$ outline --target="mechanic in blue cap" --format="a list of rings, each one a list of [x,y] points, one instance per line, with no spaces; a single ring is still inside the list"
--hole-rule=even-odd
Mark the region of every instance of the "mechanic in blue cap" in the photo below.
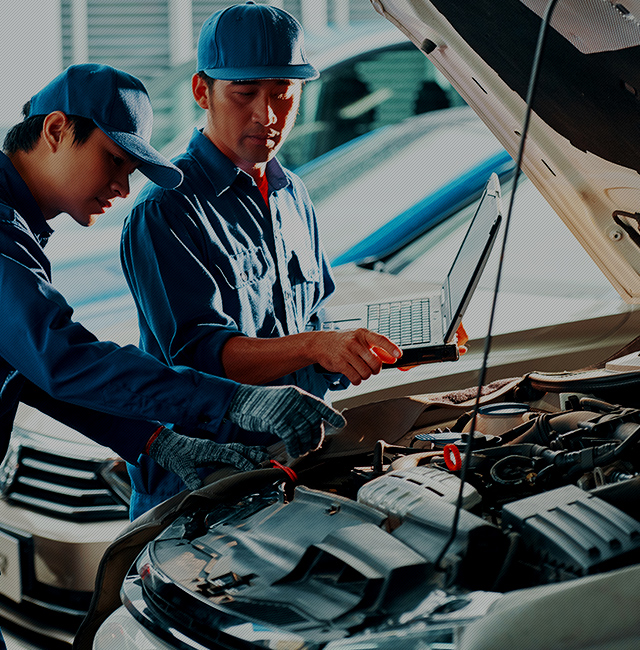
[[[290,454],[296,457],[320,445],[323,419],[342,427],[345,419],[324,403],[295,387],[272,388],[245,386],[184,367],[170,367],[135,347],[100,341],[72,318],[72,309],[52,284],[51,265],[43,249],[53,231],[47,223],[62,212],[86,227],[110,206],[113,199],[129,194],[128,176],[137,168],[164,188],[179,185],[183,173],[149,145],[152,113],[147,91],[138,79],[108,66],[88,64],[70,67],[24,105],[25,119],[8,131],[0,158],[0,302],[4,314],[0,339],[0,459],[5,455],[18,402],[25,402],[119,453],[130,463],[146,463],[150,458],[179,476],[191,490],[202,484],[196,469],[219,462],[250,470],[267,458],[263,449],[227,443],[217,435],[223,419],[282,437]],[[185,431],[198,431],[199,439],[179,434],[159,423],[179,424]]]
[[[328,390],[358,383],[381,370],[382,360],[393,363],[402,351],[384,336],[363,329],[347,332],[305,332],[313,316],[334,289],[334,281],[320,243],[314,210],[301,179],[280,165],[275,156],[293,126],[300,101],[303,81],[318,78],[318,71],[306,60],[302,27],[293,16],[278,8],[247,2],[215,13],[204,23],[199,37],[197,71],[191,83],[196,103],[206,111],[206,127],[194,132],[186,153],[173,161],[185,173],[181,187],[171,190],[152,185],[145,187],[124,227],[121,252],[124,271],[137,304],[141,334],[141,347],[169,365],[179,364],[251,384],[294,384],[324,399]],[[134,517],[184,487],[179,479],[158,467],[130,468],[134,492],[131,506]],[[267,444],[271,438],[226,422],[221,430],[225,440]],[[315,371],[315,363],[330,372]]]

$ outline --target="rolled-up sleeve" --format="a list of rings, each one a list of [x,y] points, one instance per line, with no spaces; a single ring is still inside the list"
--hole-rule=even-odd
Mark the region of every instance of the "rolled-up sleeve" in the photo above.
[[[184,182],[175,190],[166,190],[150,184],[142,191],[124,225],[121,246],[122,267],[138,309],[141,348],[170,365],[181,364],[222,377],[226,376],[222,361],[223,348],[231,337],[241,335],[258,338],[276,338],[304,331],[313,315],[335,288],[329,264],[321,247],[314,209],[304,184],[296,175],[282,168],[274,157],[265,167],[269,186],[268,205],[251,176],[240,170],[201,133],[196,131],[186,152],[174,161],[184,172]],[[341,386],[342,377],[319,374],[311,366],[275,380],[274,384],[293,383],[322,398],[328,389]]]

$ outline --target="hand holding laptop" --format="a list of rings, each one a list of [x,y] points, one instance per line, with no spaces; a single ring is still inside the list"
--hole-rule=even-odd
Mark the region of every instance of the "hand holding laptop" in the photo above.
[[[402,296],[378,303],[360,303],[323,308],[313,329],[340,331],[366,327],[368,331],[386,335],[403,349],[402,359],[390,365],[383,359],[383,367],[411,367],[425,363],[457,360],[466,350],[464,344],[468,338],[464,329],[460,329],[461,320],[475,290],[497,237],[501,219],[500,183],[497,175],[493,172],[485,187],[473,217],[447,275],[439,291],[433,292],[433,284],[422,296]]]
[[[313,347],[312,356],[325,371],[344,374],[354,385],[358,385],[373,374],[378,374],[382,368],[382,364],[394,364],[402,355],[402,350],[387,337],[378,333],[362,328],[350,330],[317,331],[308,339],[313,341]]]

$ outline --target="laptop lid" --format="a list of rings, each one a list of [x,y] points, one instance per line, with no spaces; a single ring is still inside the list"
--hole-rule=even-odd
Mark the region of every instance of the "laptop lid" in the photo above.
[[[497,175],[492,173],[484,189],[474,216],[442,287],[442,310],[444,341],[448,343],[452,341],[481,276],[496,238],[501,220],[500,182]]]

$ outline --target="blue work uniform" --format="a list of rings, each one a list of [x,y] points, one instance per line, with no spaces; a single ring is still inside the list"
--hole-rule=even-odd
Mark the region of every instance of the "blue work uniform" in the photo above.
[[[150,184],[144,188],[124,226],[121,251],[123,269],[138,308],[141,347],[169,365],[180,364],[220,376],[226,376],[221,359],[222,349],[231,337],[242,335],[267,339],[303,332],[318,309],[335,288],[330,268],[321,246],[313,207],[303,182],[273,159],[265,166],[270,195],[268,207],[253,178],[233,164],[206,136],[196,129],[185,153],[172,161],[185,173],[183,183],[172,191]],[[185,488],[179,478],[157,467],[143,478],[138,468],[130,468],[134,489],[143,492],[147,508]],[[345,387],[348,383],[342,375],[320,373],[309,366],[276,380],[273,384],[294,384],[323,399],[329,389]],[[267,444],[273,440],[225,422],[219,432],[225,441],[238,441],[247,444]],[[141,504],[142,495],[137,495],[132,503]]]
[[[160,421],[180,423],[185,426],[216,432],[238,387],[235,382],[199,373],[187,367],[169,367],[132,345],[121,347],[111,342],[100,341],[80,324],[72,320],[73,310],[52,284],[50,263],[44,252],[44,247],[52,232],[29,189],[6,155],[0,152],[0,299],[3,320],[0,337],[0,459],[5,455],[18,403],[22,401],[59,420],[102,445],[108,446],[130,463],[145,462],[144,446]]]

